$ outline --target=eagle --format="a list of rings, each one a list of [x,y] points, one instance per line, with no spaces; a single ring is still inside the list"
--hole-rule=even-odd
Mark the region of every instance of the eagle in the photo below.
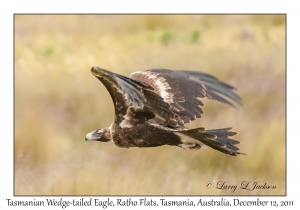
[[[203,113],[201,106],[204,105],[200,98],[206,98],[215,100],[235,107],[234,103],[242,104],[241,99],[237,94],[233,92],[236,88],[219,80],[215,77],[209,74],[195,71],[183,70],[153,69],[134,72],[128,77],[95,66],[91,68],[92,74],[101,81],[108,91],[113,101],[115,114],[114,122],[108,127],[98,129],[89,133],[85,137],[86,141],[112,142],[117,146],[122,148],[139,147],[155,147],[165,145],[175,146],[187,150],[198,150],[205,145],[226,154],[234,156],[242,154],[235,145],[241,142],[230,138],[238,133],[231,131],[232,127],[207,130],[203,127],[191,129],[186,129],[184,125],[194,120],[201,117]]]

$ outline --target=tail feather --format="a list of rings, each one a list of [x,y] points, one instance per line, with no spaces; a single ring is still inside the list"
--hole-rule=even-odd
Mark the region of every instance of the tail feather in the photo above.
[[[233,136],[237,134],[236,132],[229,131],[233,128],[224,128],[220,129],[206,130],[203,128],[197,128],[188,130],[180,131],[175,131],[177,132],[184,135],[197,140],[214,149],[224,153],[227,154],[235,156],[241,154],[246,154],[239,152],[239,148],[234,145],[241,143],[239,141],[232,139],[228,138],[229,136]]]

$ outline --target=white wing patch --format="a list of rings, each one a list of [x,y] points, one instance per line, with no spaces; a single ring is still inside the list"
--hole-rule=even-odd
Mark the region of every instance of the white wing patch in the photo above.
[[[129,120],[125,119],[120,123],[120,127],[123,128],[132,128],[133,127]]]
[[[136,79],[145,83],[153,87],[155,92],[162,97],[165,102],[169,103],[173,103],[173,94],[168,92],[167,90],[171,89],[170,85],[166,82],[166,79],[158,75],[160,74],[148,71],[137,71],[139,72],[135,72],[130,75],[131,78]]]
[[[133,126],[130,122],[131,117],[132,119],[132,110],[131,112],[132,106],[129,106],[127,109],[126,114],[122,117],[124,117],[124,121],[123,119],[119,126],[122,128],[132,128]]]

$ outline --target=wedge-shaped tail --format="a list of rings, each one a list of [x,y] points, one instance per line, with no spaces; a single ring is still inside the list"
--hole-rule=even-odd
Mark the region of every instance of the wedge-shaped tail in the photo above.
[[[200,149],[201,142],[206,145],[214,149],[224,153],[227,154],[235,156],[241,154],[246,154],[239,152],[239,147],[238,149],[235,145],[240,143],[239,141],[231,139],[228,137],[236,135],[238,133],[230,131],[233,128],[224,128],[220,129],[206,130],[203,128],[196,128],[194,129],[187,130],[181,131],[175,131],[174,133],[180,136],[183,144],[179,145],[181,147],[185,149],[196,149],[194,148]],[[198,147],[195,146],[198,144]]]

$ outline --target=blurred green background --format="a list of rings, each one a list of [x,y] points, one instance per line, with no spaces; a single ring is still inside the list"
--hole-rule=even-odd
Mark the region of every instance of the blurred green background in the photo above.
[[[15,195],[284,195],[286,191],[285,120],[286,75],[285,15],[15,15],[15,136],[14,153]],[[235,131],[240,133],[234,138],[242,142],[238,147],[248,155],[233,157],[209,148],[196,151],[186,151],[176,147],[165,146],[154,148],[139,148],[121,149],[110,143],[85,142],[84,138],[87,133],[98,128],[109,126],[114,118],[113,103],[106,89],[90,72],[90,68],[95,65],[128,76],[135,71],[157,68],[195,70],[209,73],[238,88],[237,93],[243,98],[243,105],[236,109],[204,98],[204,117],[186,126],[190,128],[202,126],[209,129],[233,126]],[[226,181],[226,185],[239,185],[244,181],[265,183],[277,189],[256,189],[252,191],[239,189],[234,192],[230,190],[206,189],[207,181]]]

